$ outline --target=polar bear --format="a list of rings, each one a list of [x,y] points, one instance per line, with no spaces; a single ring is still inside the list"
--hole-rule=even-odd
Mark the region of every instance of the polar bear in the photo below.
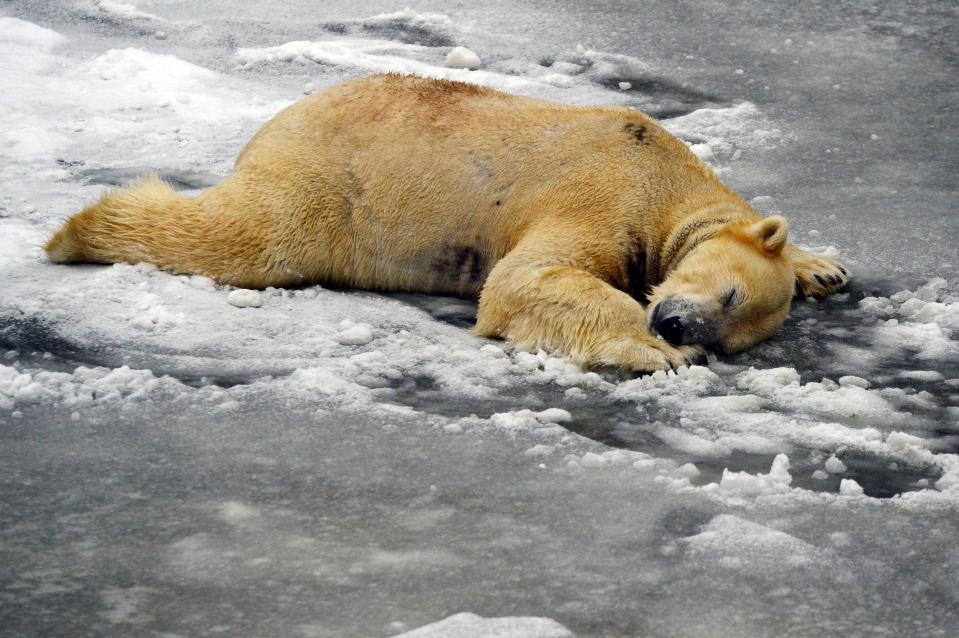
[[[173,272],[204,274],[223,284],[254,288],[322,284],[369,289],[417,291],[480,298],[475,333],[509,340],[519,347],[550,349],[586,366],[613,366],[640,371],[664,369],[702,359],[703,346],[734,353],[774,334],[787,316],[794,291],[820,298],[843,287],[850,275],[838,262],[802,251],[787,242],[787,221],[779,216],[763,218],[718,179],[713,171],[650,117],[627,108],[569,106],[508,94],[466,83],[386,73],[346,82],[298,101],[268,121],[239,154],[232,174],[194,198],[180,194],[153,176],[111,193],[69,219],[45,247],[52,262],[150,262]]]

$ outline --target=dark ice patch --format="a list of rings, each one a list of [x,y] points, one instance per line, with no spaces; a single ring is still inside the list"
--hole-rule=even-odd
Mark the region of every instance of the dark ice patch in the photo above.
[[[80,344],[65,337],[59,332],[56,322],[35,317],[2,316],[0,320],[0,351],[13,351],[19,353],[18,359],[25,363],[37,359],[37,364],[45,368],[66,372],[73,372],[77,365],[109,366],[118,363],[119,357],[113,356],[100,347],[90,343]]]
[[[336,34],[344,35],[348,33],[348,27],[345,23],[339,22],[330,22],[322,25],[322,28],[328,32]]]
[[[665,106],[654,105],[643,106],[641,110],[653,118],[660,120],[667,120],[673,118],[681,117],[689,114],[702,107],[698,106],[677,106],[673,105]]]
[[[380,293],[384,296],[402,301],[427,313],[434,319],[465,329],[469,329],[475,324],[478,310],[478,305],[475,300],[462,298],[414,293],[399,292],[395,293]]]
[[[450,35],[439,28],[432,28],[427,25],[413,23],[410,17],[399,16],[388,20],[373,19],[324,23],[323,28],[329,32],[343,35],[352,34],[367,34],[380,38],[410,44],[432,47],[447,47],[452,46],[456,43]]]
[[[77,171],[76,175],[88,184],[101,184],[118,187],[127,185],[141,177],[155,175],[177,190],[197,190],[213,186],[221,180],[221,176],[206,172],[137,166],[120,167],[85,169]]]
[[[629,105],[660,120],[683,116],[701,108],[721,106],[729,103],[725,98],[664,77],[649,75],[642,76],[603,76],[593,79],[596,83],[608,89],[627,94],[637,100]],[[625,89],[619,88],[622,82],[628,82],[631,88]]]
[[[620,91],[620,83],[627,82],[631,85],[629,89],[624,89],[625,93],[637,93],[647,96],[665,98],[685,104],[694,105],[700,105],[708,103],[721,103],[726,101],[721,97],[660,76],[647,75],[639,77],[606,77],[598,79],[597,83],[609,89]]]

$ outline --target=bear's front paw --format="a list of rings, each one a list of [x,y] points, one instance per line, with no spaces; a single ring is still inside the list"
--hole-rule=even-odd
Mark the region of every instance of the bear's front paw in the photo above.
[[[602,363],[640,372],[653,372],[657,370],[671,370],[683,365],[704,365],[707,361],[705,349],[695,345],[679,346],[672,346],[664,340],[649,336],[632,336],[613,339],[606,343],[601,354]]]
[[[796,277],[796,296],[811,297],[822,299],[829,295],[837,292],[847,284],[851,277],[847,269],[837,261],[830,258],[804,253],[801,258],[793,258],[793,266]]]

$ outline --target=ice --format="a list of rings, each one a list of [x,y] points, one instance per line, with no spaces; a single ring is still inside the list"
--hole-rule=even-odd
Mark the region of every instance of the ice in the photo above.
[[[258,291],[242,289],[238,289],[230,292],[227,296],[227,300],[229,304],[239,308],[249,308],[247,307],[257,308],[262,307],[263,303],[262,295]]]
[[[22,47],[41,50],[50,49],[66,41],[65,37],[57,32],[26,21],[11,17],[0,17],[0,26],[3,32],[3,42],[5,47]]]
[[[871,385],[868,380],[852,375],[846,375],[840,377],[838,380],[839,385],[843,387],[853,386],[868,389]]]
[[[398,11],[386,12],[354,20],[343,22],[348,26],[354,25],[365,31],[396,31],[401,37],[406,33],[413,37],[420,35],[429,36],[435,38],[452,38],[458,30],[457,26],[450,17],[442,13],[430,12],[418,12],[408,7]]]
[[[580,460],[579,464],[587,468],[601,468],[608,465],[609,461],[602,456],[593,452],[586,452]]]
[[[474,70],[479,69],[481,65],[481,60],[474,52],[464,47],[456,47],[449,52],[446,57],[446,65],[451,68]]]
[[[539,421],[547,423],[563,423],[572,421],[572,415],[567,411],[560,408],[549,408],[535,414],[535,416]]]
[[[854,480],[845,478],[840,481],[839,493],[843,496],[862,496],[864,492],[863,488]]]
[[[739,160],[744,150],[776,148],[789,140],[789,135],[778,128],[773,127],[765,120],[757,107],[748,101],[732,107],[699,109],[690,114],[668,120],[665,127],[672,133],[685,140],[702,140],[692,144],[692,150],[703,160],[715,166],[719,164],[721,160],[725,162]]]
[[[248,66],[266,62],[298,62],[309,61],[324,65],[343,67],[369,72],[386,72],[405,73],[437,78],[465,81],[509,91],[533,91],[547,87],[542,82],[488,71],[472,71],[459,65],[454,68],[446,68],[442,59],[430,47],[386,41],[363,39],[338,39],[322,41],[293,41],[275,47],[257,48],[242,48],[237,51],[237,56],[242,65]]]
[[[364,345],[373,340],[374,336],[371,326],[364,323],[348,326],[343,330],[334,336],[334,340],[343,345]]]
[[[732,472],[726,469],[723,473],[719,486],[721,492],[734,496],[753,497],[787,491],[789,490],[792,478],[789,472],[789,458],[784,454],[779,454],[775,458],[768,474],[750,474],[746,472]]]
[[[441,621],[407,632],[399,634],[398,638],[573,638],[573,633],[555,621],[547,618],[519,617],[484,618],[472,613],[464,612],[449,617]]]
[[[148,370],[135,370],[125,366],[113,369],[101,367],[94,368],[78,367],[72,374],[42,370],[26,370],[0,365],[0,406],[7,405],[7,409],[17,406],[55,403],[70,407],[76,406],[85,407],[98,404],[116,405],[121,402],[127,403],[176,392],[183,387],[176,381],[168,377],[158,378]]]
[[[149,13],[141,11],[131,4],[109,0],[97,0],[95,3],[98,10],[102,12],[123,18],[153,20],[160,20],[159,16]]]
[[[847,466],[839,459],[834,455],[828,458],[825,463],[825,467],[826,471],[832,474],[838,474],[846,472]]]
[[[258,5],[145,1],[13,3],[0,16],[0,117],[0,409],[6,596],[0,607],[11,633],[30,636],[64,633],[348,636],[448,630],[454,612],[463,631],[504,633],[509,626],[564,635],[767,635],[777,627],[841,634],[941,635],[957,624],[955,512],[959,503],[959,326],[954,169],[948,40],[941,6],[832,7],[803,17],[804,38],[781,35],[795,17],[766,6],[743,19],[719,6],[681,15],[661,1],[589,10],[574,2],[543,9],[507,4],[446,6],[443,15],[379,2]],[[260,123],[303,94],[373,71],[398,71],[458,79],[561,102],[634,107],[657,116],[762,212],[787,215],[793,236],[852,267],[851,288],[823,302],[797,302],[780,335],[740,355],[710,355],[710,363],[637,378],[610,370],[584,370],[547,351],[526,351],[469,334],[477,308],[472,301],[307,287],[293,290],[238,291],[141,265],[54,266],[40,247],[65,216],[142,174],[155,173],[189,193],[218,182]],[[460,45],[482,56],[481,70],[450,69],[445,58]],[[258,295],[256,310],[231,306],[231,297]],[[640,39],[622,24],[648,24]]]

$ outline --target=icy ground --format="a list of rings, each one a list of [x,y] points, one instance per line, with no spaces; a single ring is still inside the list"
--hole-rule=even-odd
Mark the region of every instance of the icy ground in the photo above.
[[[569,636],[954,636],[959,623],[959,228],[956,215],[957,14],[953,3],[802,3],[806,13],[762,3],[710,4],[580,2],[396,4],[368,0],[290,3],[69,0],[5,3],[0,10],[0,604],[0,636]],[[657,115],[762,211],[786,213],[798,243],[840,256],[857,276],[848,292],[823,303],[798,302],[781,335],[748,353],[668,375],[625,379],[583,371],[545,353],[512,352],[467,332],[476,307],[464,300],[309,288],[249,293],[139,265],[53,267],[38,248],[56,225],[106,188],[154,171],[186,191],[216,183],[259,124],[292,100],[343,79],[385,69],[449,77],[570,103],[627,104]],[[480,56],[480,70],[450,69],[446,57],[460,45]]]

